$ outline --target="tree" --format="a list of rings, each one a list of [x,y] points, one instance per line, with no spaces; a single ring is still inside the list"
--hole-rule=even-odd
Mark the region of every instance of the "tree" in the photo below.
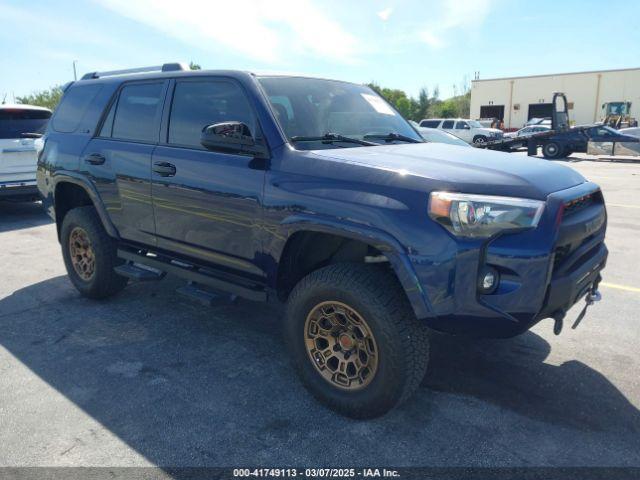
[[[37,91],[25,96],[20,96],[16,98],[16,101],[21,104],[26,104],[39,106],[48,108],[52,110],[56,107],[62,97],[63,91],[61,86],[54,86],[47,90]]]
[[[417,104],[415,100],[407,96],[407,95],[403,90],[395,89],[383,88],[373,82],[366,85],[387,100],[392,106],[398,110],[403,117],[410,119],[414,117]]]
[[[189,64],[190,69],[193,70],[201,70],[201,66],[198,64],[192,61]]]
[[[470,88],[468,79],[466,76],[460,85],[453,85],[454,96],[444,101],[439,99],[439,90],[438,86],[434,87],[430,97],[428,87],[422,87],[419,92],[417,99],[409,96],[402,90],[383,87],[374,82],[366,84],[373,90],[385,98],[405,119],[410,120],[419,121],[425,118],[434,117],[450,118],[455,117],[469,118],[470,112]]]
[[[453,98],[451,98],[440,102],[434,106],[433,111],[433,117],[450,118],[462,116],[459,113],[457,101]]]

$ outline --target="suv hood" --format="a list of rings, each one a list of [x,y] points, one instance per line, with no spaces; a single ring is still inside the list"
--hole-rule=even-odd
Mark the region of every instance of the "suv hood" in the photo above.
[[[319,159],[338,162],[370,169],[357,174],[357,181],[380,183],[425,191],[439,189],[462,192],[523,197],[543,200],[551,193],[566,189],[585,182],[585,178],[572,169],[549,161],[522,155],[436,143],[402,144],[309,151],[309,155]]]

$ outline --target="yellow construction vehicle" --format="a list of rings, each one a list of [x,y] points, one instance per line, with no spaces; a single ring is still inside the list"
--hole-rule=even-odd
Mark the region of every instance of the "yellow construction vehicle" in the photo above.
[[[639,126],[637,119],[631,117],[630,113],[631,109],[631,102],[608,102],[602,104],[602,121],[604,124],[616,129]]]

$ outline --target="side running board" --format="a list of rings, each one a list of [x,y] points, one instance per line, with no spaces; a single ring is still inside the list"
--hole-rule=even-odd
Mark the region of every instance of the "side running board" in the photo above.
[[[215,271],[211,269],[168,257],[152,254],[146,254],[124,249],[118,249],[117,256],[129,262],[122,266],[142,270],[142,268],[134,264],[150,267],[155,270],[173,274],[194,283],[203,285],[247,299],[255,301],[266,301],[267,297],[266,291],[261,285],[252,283],[226,273]],[[136,279],[136,278],[128,275],[129,271],[123,272],[117,271],[117,273]],[[150,280],[158,278],[144,278],[144,280]]]
[[[140,264],[135,264],[131,262],[127,262],[114,268],[115,273],[128,278],[134,281],[140,282],[161,280],[166,274],[166,272]]]

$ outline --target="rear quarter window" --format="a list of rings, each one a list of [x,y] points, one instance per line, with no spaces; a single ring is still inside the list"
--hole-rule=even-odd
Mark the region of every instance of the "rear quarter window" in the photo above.
[[[424,120],[420,122],[420,126],[422,127],[431,128],[437,128],[440,123],[440,121],[438,120]]]
[[[0,139],[17,139],[22,138],[25,133],[43,133],[51,116],[51,112],[44,110],[36,110],[18,108],[14,109],[0,109]]]
[[[77,130],[88,108],[101,89],[102,85],[95,85],[83,85],[71,86],[65,94],[55,112],[52,122],[52,126],[53,130],[63,133],[71,133]]]

